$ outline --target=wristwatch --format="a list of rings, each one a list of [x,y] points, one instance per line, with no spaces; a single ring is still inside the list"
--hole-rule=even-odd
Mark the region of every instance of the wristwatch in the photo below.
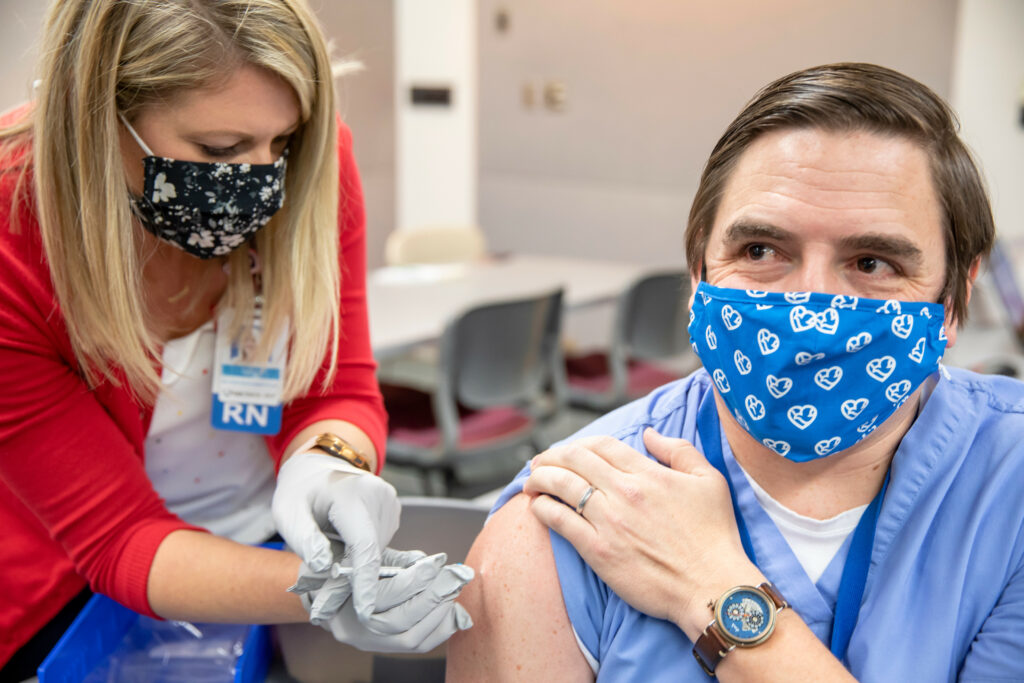
[[[714,602],[708,602],[714,617],[697,640],[693,649],[694,656],[707,675],[714,677],[716,667],[727,654],[737,647],[752,647],[762,644],[770,637],[775,627],[777,612],[789,606],[785,599],[769,581],[756,586],[737,586],[728,590]]]
[[[371,472],[369,461],[347,441],[332,433],[322,433],[316,437],[314,443],[309,447],[320,450],[331,456],[339,458],[358,468]]]

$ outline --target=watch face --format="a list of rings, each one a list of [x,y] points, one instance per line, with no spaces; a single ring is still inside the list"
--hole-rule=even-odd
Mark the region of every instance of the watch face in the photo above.
[[[774,627],[775,605],[765,593],[752,587],[737,587],[724,596],[717,605],[716,616],[722,630],[739,645],[757,643],[769,635]]]

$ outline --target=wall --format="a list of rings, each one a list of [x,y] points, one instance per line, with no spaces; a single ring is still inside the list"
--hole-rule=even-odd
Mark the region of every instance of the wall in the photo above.
[[[2,0],[0,28],[0,56],[3,60],[3,77],[0,81],[0,111],[4,111],[18,104],[30,99],[35,66],[38,55],[38,40],[47,3],[39,0]]]
[[[367,258],[370,268],[383,265],[384,241],[395,225],[395,156],[395,39],[394,34],[395,12],[393,0],[313,0],[313,5],[333,46],[334,58],[358,60],[364,68],[337,81],[340,114],[353,131],[355,153],[362,180],[367,214]]]
[[[963,136],[983,165],[989,187],[998,234],[1024,252],[1024,113],[1024,3],[1019,0],[960,0],[952,94],[952,103],[961,117]]]
[[[397,154],[396,159],[396,228],[413,229],[434,224],[476,225],[477,216],[477,93],[476,0],[395,0],[396,97]],[[412,85],[432,87],[440,86],[450,88],[451,101],[449,106],[411,104],[409,90]]]
[[[682,232],[701,167],[719,134],[755,90],[774,78],[802,67],[840,60],[875,61],[904,71],[949,96],[956,0],[848,0],[829,2],[814,0],[727,0],[711,3],[641,0],[625,3],[608,0],[480,0],[480,220],[494,249],[569,254],[630,260],[682,259]],[[559,79],[566,84],[567,104],[562,114],[522,106],[522,84],[540,85],[547,79]],[[498,32],[495,19],[500,8],[509,12],[508,31]]]

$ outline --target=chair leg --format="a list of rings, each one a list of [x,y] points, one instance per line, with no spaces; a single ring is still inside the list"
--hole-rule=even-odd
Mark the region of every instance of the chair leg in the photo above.
[[[445,470],[437,468],[425,468],[422,470],[424,487],[427,496],[443,497],[447,495],[448,491],[448,477]]]

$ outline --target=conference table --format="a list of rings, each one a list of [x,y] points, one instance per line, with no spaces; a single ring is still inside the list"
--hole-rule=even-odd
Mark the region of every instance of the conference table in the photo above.
[[[476,305],[533,295],[563,287],[566,311],[614,301],[633,281],[648,273],[682,268],[682,264],[633,263],[570,257],[522,254],[510,254],[467,263],[390,266],[371,271],[367,281],[370,331],[374,354],[379,360],[400,355],[414,346],[440,338],[446,323],[456,315]]]

